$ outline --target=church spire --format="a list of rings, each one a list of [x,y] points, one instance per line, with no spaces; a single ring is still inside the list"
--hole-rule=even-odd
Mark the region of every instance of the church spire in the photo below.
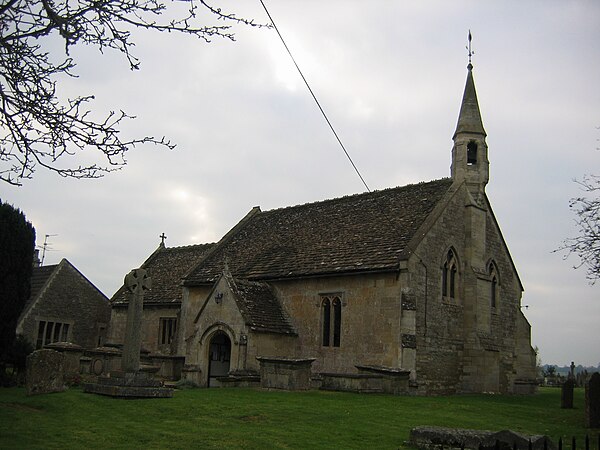
[[[476,93],[472,71],[473,66],[469,61],[467,78],[462,101],[456,129],[453,138],[454,140],[459,133],[471,133],[486,136],[482,121]]]
[[[469,60],[467,78],[456,128],[453,137],[454,144],[452,152],[452,161],[451,176],[456,181],[466,181],[474,195],[484,191],[489,178],[489,166],[487,145],[485,139],[487,135],[483,126],[473,77],[471,59],[473,53],[471,49],[471,34],[469,30],[469,44],[467,48],[469,52]]]

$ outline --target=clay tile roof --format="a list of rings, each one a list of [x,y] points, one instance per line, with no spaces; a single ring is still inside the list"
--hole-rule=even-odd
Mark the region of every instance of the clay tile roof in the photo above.
[[[149,276],[152,280],[152,289],[144,293],[144,304],[180,304],[182,297],[181,279],[215,244],[200,244],[196,245],[169,248],[161,246],[147,259],[141,267],[147,270]],[[110,300],[113,305],[128,304],[127,290],[123,284]]]
[[[274,293],[271,287],[265,283],[228,278],[228,282],[230,287],[236,297],[236,301],[241,312],[250,328],[254,330],[267,332],[296,335],[296,333]]]
[[[448,191],[452,183],[451,178],[350,196],[297,206],[250,214],[211,251],[186,277],[185,284],[190,285],[214,282],[220,275],[226,261],[235,279],[265,280],[281,278],[336,274],[364,271],[397,270],[403,251],[418,229]]]

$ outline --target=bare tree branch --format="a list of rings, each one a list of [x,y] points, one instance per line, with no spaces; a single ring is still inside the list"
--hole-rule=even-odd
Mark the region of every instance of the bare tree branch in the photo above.
[[[93,45],[102,52],[106,49],[116,50],[124,56],[132,70],[138,69],[140,62],[132,52],[134,45],[131,32],[136,29],[182,33],[210,42],[214,37],[235,40],[231,25],[265,26],[223,11],[203,0],[6,0],[0,7],[0,181],[19,186],[24,180],[32,177],[37,167],[42,167],[65,177],[78,178],[97,178],[120,168],[126,164],[125,153],[138,144],[150,143],[172,149],[176,146],[165,138],[147,136],[131,139],[122,139],[119,129],[123,121],[135,118],[122,111],[108,113],[104,119],[93,120],[90,102],[95,98],[91,95],[83,95],[60,102],[57,92],[57,76],[62,75],[74,76],[75,61],[69,56],[69,49],[76,44]],[[45,52],[41,44],[43,38],[57,34],[64,42],[66,55],[61,62],[56,63],[56,56]],[[93,150],[102,162],[84,164],[74,167],[64,166],[68,157],[84,151]],[[205,14],[203,21],[215,20],[217,24],[198,24],[200,8]],[[167,12],[171,18],[163,19]]]
[[[591,284],[593,284],[600,279],[600,176],[592,175],[585,175],[581,181],[575,180],[581,187],[585,195],[571,199],[569,206],[574,212],[576,216],[575,222],[578,228],[578,235],[572,238],[566,239],[561,246],[555,251],[566,251],[565,259],[574,253],[579,258],[579,262],[573,266],[578,269],[584,265],[587,269],[586,275]]]

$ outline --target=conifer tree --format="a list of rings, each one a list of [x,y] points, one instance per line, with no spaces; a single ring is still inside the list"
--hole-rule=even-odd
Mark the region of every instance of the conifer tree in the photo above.
[[[15,332],[18,319],[30,294],[30,282],[32,273],[35,242],[35,229],[22,212],[10,205],[0,200],[0,378],[5,375],[5,365],[12,351],[12,347],[16,337]]]

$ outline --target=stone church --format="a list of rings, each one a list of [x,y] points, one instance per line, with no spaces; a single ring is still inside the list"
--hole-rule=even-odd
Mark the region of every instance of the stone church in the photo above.
[[[181,361],[181,375],[205,386],[258,381],[265,387],[302,388],[310,387],[413,394],[439,394],[476,392],[529,393],[535,389],[535,355],[530,342],[530,326],[520,307],[523,287],[485,191],[489,176],[488,150],[470,63],[453,143],[450,178],[267,211],[255,207],[216,244],[168,249],[163,244],[143,266],[155,280],[155,289],[145,303],[144,344],[149,350]],[[113,310],[109,340],[122,343],[127,298],[121,289],[112,297]]]

